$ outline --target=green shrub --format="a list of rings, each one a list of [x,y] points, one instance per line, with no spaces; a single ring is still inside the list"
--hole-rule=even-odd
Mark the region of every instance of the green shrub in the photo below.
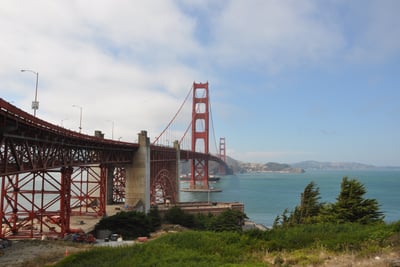
[[[98,224],[96,224],[95,229],[96,231],[106,229],[111,231],[122,235],[124,239],[134,239],[140,236],[149,236],[152,230],[154,230],[151,221],[147,215],[141,212],[134,211],[126,212],[122,211],[113,216],[102,218]]]

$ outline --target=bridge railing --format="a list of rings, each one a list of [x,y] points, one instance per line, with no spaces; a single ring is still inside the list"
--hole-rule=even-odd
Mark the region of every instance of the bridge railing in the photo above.
[[[3,118],[1,119],[4,121],[0,121],[0,125],[4,124],[3,125],[3,132],[7,132],[13,130],[10,126],[7,127],[6,119],[7,120],[15,121],[15,128],[19,124],[23,124],[59,135],[66,137],[73,138],[77,138],[81,140],[92,141],[111,144],[128,145],[138,146],[137,144],[121,141],[106,139],[101,138],[96,136],[79,133],[75,131],[69,130],[63,127],[50,123],[32,115],[20,109],[1,98],[0,99],[0,111]]]

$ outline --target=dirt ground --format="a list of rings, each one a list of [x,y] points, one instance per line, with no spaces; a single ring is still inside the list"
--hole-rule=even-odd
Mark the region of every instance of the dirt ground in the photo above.
[[[37,267],[57,262],[67,255],[85,250],[90,249],[91,245],[81,244],[77,244],[70,242],[61,241],[21,240],[13,241],[11,246],[0,250],[0,266],[5,267]]]

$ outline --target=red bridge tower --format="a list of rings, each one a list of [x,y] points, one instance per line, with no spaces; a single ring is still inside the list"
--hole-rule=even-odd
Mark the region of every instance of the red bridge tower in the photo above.
[[[190,189],[209,189],[208,180],[209,176],[208,169],[208,159],[207,155],[209,154],[209,98],[208,83],[195,83],[194,81],[193,86],[192,129],[192,151],[204,153],[205,156],[196,158],[191,161],[191,172]]]

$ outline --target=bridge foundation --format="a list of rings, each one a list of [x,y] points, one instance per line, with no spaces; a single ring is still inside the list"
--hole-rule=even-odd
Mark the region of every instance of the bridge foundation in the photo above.
[[[134,156],[132,165],[126,167],[126,174],[125,197],[125,204],[126,208],[131,209],[135,209],[139,211],[142,211],[147,213],[150,209],[150,142],[146,131],[141,131],[138,136],[139,149]]]

